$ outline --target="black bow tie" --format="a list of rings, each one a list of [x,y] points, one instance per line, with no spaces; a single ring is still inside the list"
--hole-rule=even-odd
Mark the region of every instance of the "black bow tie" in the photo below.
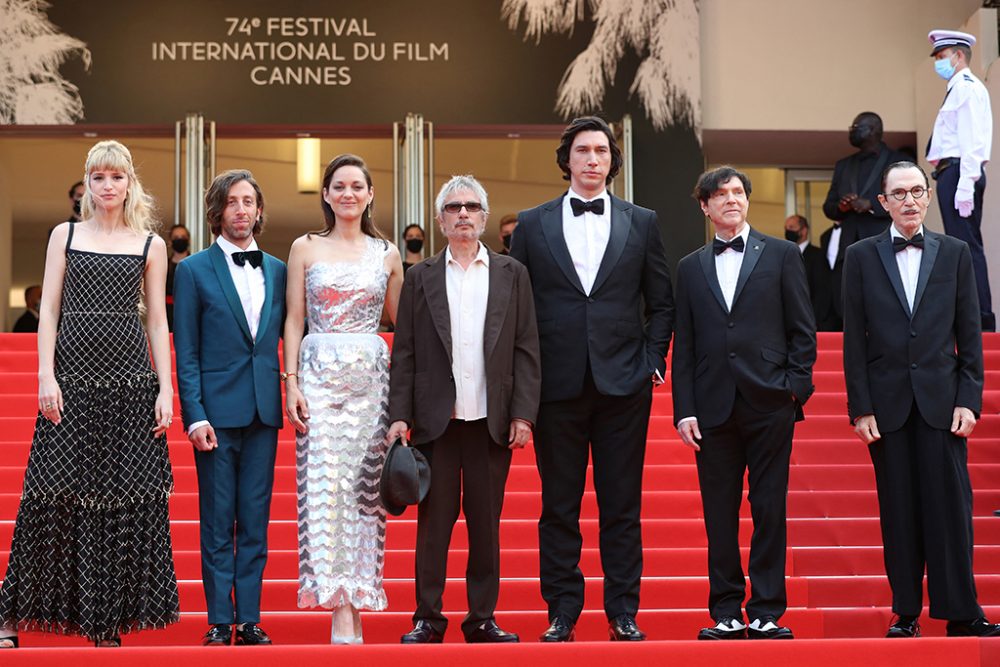
[[[718,238],[713,239],[713,250],[716,255],[720,255],[728,249],[731,249],[737,252],[742,253],[745,247],[744,240],[740,235],[727,242],[725,242]]]
[[[232,253],[232,259],[236,265],[242,267],[248,262],[249,262],[252,268],[258,268],[262,265],[263,253],[259,250],[252,251],[241,251]]]
[[[588,211],[598,215],[603,215],[604,211],[604,200],[601,198],[586,202],[576,198],[571,198],[570,201],[571,206],[574,216],[579,216]]]
[[[916,233],[911,239],[907,239],[900,237],[893,237],[892,243],[894,252],[898,253],[909,246],[913,246],[922,250],[924,246],[924,238],[922,233]]]

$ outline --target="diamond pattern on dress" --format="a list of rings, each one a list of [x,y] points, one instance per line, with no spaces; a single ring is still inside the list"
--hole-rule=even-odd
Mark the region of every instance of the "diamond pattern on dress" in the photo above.
[[[386,451],[384,439],[387,428],[389,348],[376,333],[382,312],[388,276],[383,265],[387,244],[369,237],[365,255],[356,263],[313,263],[306,272],[306,295],[310,334],[304,338],[300,349],[299,384],[310,408],[309,433],[297,435],[297,478],[299,529],[299,607],[335,607],[348,604],[361,609],[383,610],[388,606],[382,583],[385,534],[385,511],[378,496],[378,483]]]
[[[148,342],[137,311],[146,257],[92,253],[67,249],[61,314],[56,343],[55,367],[65,406],[59,426],[38,415],[5,579],[0,590],[0,626],[81,635],[95,641],[146,628],[159,628],[179,620],[178,596],[169,528],[168,499],[174,486],[165,436],[153,437],[158,380],[151,367]]]

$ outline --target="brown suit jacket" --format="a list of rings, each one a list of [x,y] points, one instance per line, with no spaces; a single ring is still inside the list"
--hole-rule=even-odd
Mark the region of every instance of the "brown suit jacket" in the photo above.
[[[456,393],[452,369],[452,344],[445,269],[445,254],[444,250],[407,270],[401,293],[392,348],[389,405],[389,421],[405,421],[411,428],[411,439],[414,444],[422,444],[441,437],[453,415]],[[494,441],[506,447],[511,419],[518,418],[534,424],[540,397],[541,375],[538,335],[530,279],[524,266],[514,259],[489,250],[489,291],[484,330],[485,367],[487,386],[487,418],[489,431]]]

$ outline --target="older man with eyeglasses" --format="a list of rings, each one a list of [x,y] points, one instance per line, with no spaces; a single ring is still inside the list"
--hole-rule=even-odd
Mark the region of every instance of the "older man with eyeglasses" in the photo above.
[[[981,410],[984,373],[980,313],[971,253],[965,242],[924,229],[923,222],[932,196],[927,175],[912,161],[891,164],[883,174],[880,202],[894,221],[885,233],[857,242],[846,251],[844,279],[857,287],[844,295],[844,360],[849,414],[857,435],[869,448],[876,477],[886,570],[892,592],[894,618],[886,635],[891,638],[919,637],[924,571],[926,567],[931,617],[946,619],[948,636],[999,636],[1000,626],[987,622],[978,603],[972,567],[973,534],[971,489],[967,466],[967,442]]]
[[[455,176],[443,186],[436,199],[437,220],[449,246],[442,252],[413,266],[406,275],[400,298],[392,353],[387,441],[411,435],[410,441],[427,457],[431,468],[431,489],[418,507],[415,570],[417,608],[413,616],[414,628],[401,637],[401,643],[441,643],[449,620],[441,612],[451,534],[461,506],[467,523],[469,548],[466,581],[468,612],[461,626],[467,643],[517,643],[518,636],[499,627],[494,618],[500,578],[499,525],[506,482],[513,450],[523,447],[531,435],[539,400],[541,375],[534,305],[528,273],[520,262],[490,250],[481,242],[489,210],[486,190],[471,176]]]

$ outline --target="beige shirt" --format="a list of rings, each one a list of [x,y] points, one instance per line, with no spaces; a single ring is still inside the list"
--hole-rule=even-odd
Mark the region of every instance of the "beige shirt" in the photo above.
[[[446,269],[446,284],[451,328],[452,350],[452,374],[455,380],[456,398],[453,418],[468,421],[487,418],[487,401],[484,342],[484,331],[489,289],[489,255],[484,245],[480,242],[478,254],[466,270],[452,256],[450,247],[445,251]]]

